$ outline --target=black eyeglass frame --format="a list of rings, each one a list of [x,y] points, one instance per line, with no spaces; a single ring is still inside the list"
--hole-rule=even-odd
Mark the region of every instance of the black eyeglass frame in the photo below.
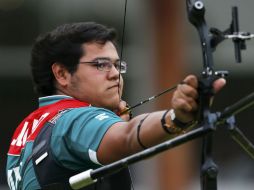
[[[122,60],[118,60],[114,62],[110,61],[112,60],[107,60],[103,59],[103,60],[98,59],[98,60],[91,61],[79,62],[80,63],[87,63],[93,65],[91,66],[96,66],[96,67],[99,71],[103,71],[107,72],[111,71],[112,67],[114,66],[121,74],[125,74],[127,71],[127,64],[126,62]],[[107,63],[109,65],[104,65]]]

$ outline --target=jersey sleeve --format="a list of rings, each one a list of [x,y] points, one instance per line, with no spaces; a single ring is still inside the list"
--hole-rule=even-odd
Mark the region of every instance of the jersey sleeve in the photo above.
[[[123,122],[123,120],[112,112],[108,110],[100,108],[90,107],[83,108],[79,108],[73,109],[63,114],[57,121],[52,133],[51,142],[51,149],[56,160],[58,162],[62,165],[70,169],[76,170],[85,169],[96,168],[101,165],[97,159],[97,150],[103,137],[107,131],[114,123],[119,122]]]

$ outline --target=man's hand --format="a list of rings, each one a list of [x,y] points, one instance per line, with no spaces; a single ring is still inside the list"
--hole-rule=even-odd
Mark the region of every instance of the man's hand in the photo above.
[[[195,115],[198,109],[198,90],[197,92],[198,85],[198,81],[197,77],[193,75],[189,75],[183,80],[184,84],[180,84],[177,88],[173,95],[172,102],[172,108],[174,109],[176,116],[177,119],[185,123],[189,122],[195,119]],[[223,88],[223,87],[226,83],[225,79],[221,78],[216,80],[215,80],[213,84],[214,92],[216,93]]]
[[[131,112],[129,111],[123,114],[120,114],[129,108],[128,107],[128,106],[126,102],[122,100],[121,100],[119,104],[119,106],[117,110],[114,112],[121,117],[124,121],[129,121],[131,118]]]

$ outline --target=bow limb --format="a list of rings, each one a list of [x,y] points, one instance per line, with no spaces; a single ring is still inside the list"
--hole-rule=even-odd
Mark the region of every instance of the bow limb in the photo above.
[[[207,25],[204,17],[205,13],[205,8],[203,2],[199,0],[194,0],[196,1],[191,0],[187,0],[186,2],[187,6],[187,10],[189,21],[195,26],[198,31],[200,39],[202,49],[203,61],[203,65],[204,71],[207,76],[213,74],[213,61],[212,50],[209,35],[208,27]]]
[[[199,107],[198,120],[199,124],[203,124],[205,129],[206,128],[214,129],[214,123],[211,122],[211,117],[212,115],[210,110],[212,95],[213,97],[213,89],[212,85],[215,78],[213,66],[213,60],[211,44],[211,39],[209,36],[209,31],[204,17],[205,13],[205,8],[203,2],[199,0],[186,0],[187,7],[187,11],[189,20],[196,28],[198,32],[200,39],[202,49],[203,63],[203,68],[202,77],[199,81]],[[202,190],[207,190],[211,189],[216,190],[217,188],[217,177],[218,169],[217,165],[213,162],[212,153],[212,140],[213,134],[209,134],[203,138],[202,154],[201,163],[202,164],[201,169],[201,186]]]
[[[199,0],[187,0],[186,2],[187,12],[190,23],[194,25],[196,28],[198,32],[202,49],[203,65],[203,70],[201,79],[199,81],[200,103],[200,107],[198,119],[203,120],[207,117],[207,113],[209,113],[209,111],[211,104],[211,98],[213,95],[213,89],[212,84],[215,78],[214,71],[213,57],[212,54],[213,51],[211,47],[211,39],[209,36],[209,30],[205,20],[205,8],[203,2]]]

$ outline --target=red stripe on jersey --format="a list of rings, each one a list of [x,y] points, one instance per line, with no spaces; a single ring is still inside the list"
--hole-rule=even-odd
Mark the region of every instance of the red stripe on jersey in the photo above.
[[[43,127],[45,123],[51,119],[57,114],[61,111],[70,108],[85,107],[90,105],[87,103],[72,99],[65,99],[57,102],[56,103],[41,107],[36,110],[26,117],[19,125],[15,131],[9,148],[8,154],[15,155],[20,155],[21,151],[24,147],[27,141],[34,141],[35,137],[36,138],[40,131]]]

